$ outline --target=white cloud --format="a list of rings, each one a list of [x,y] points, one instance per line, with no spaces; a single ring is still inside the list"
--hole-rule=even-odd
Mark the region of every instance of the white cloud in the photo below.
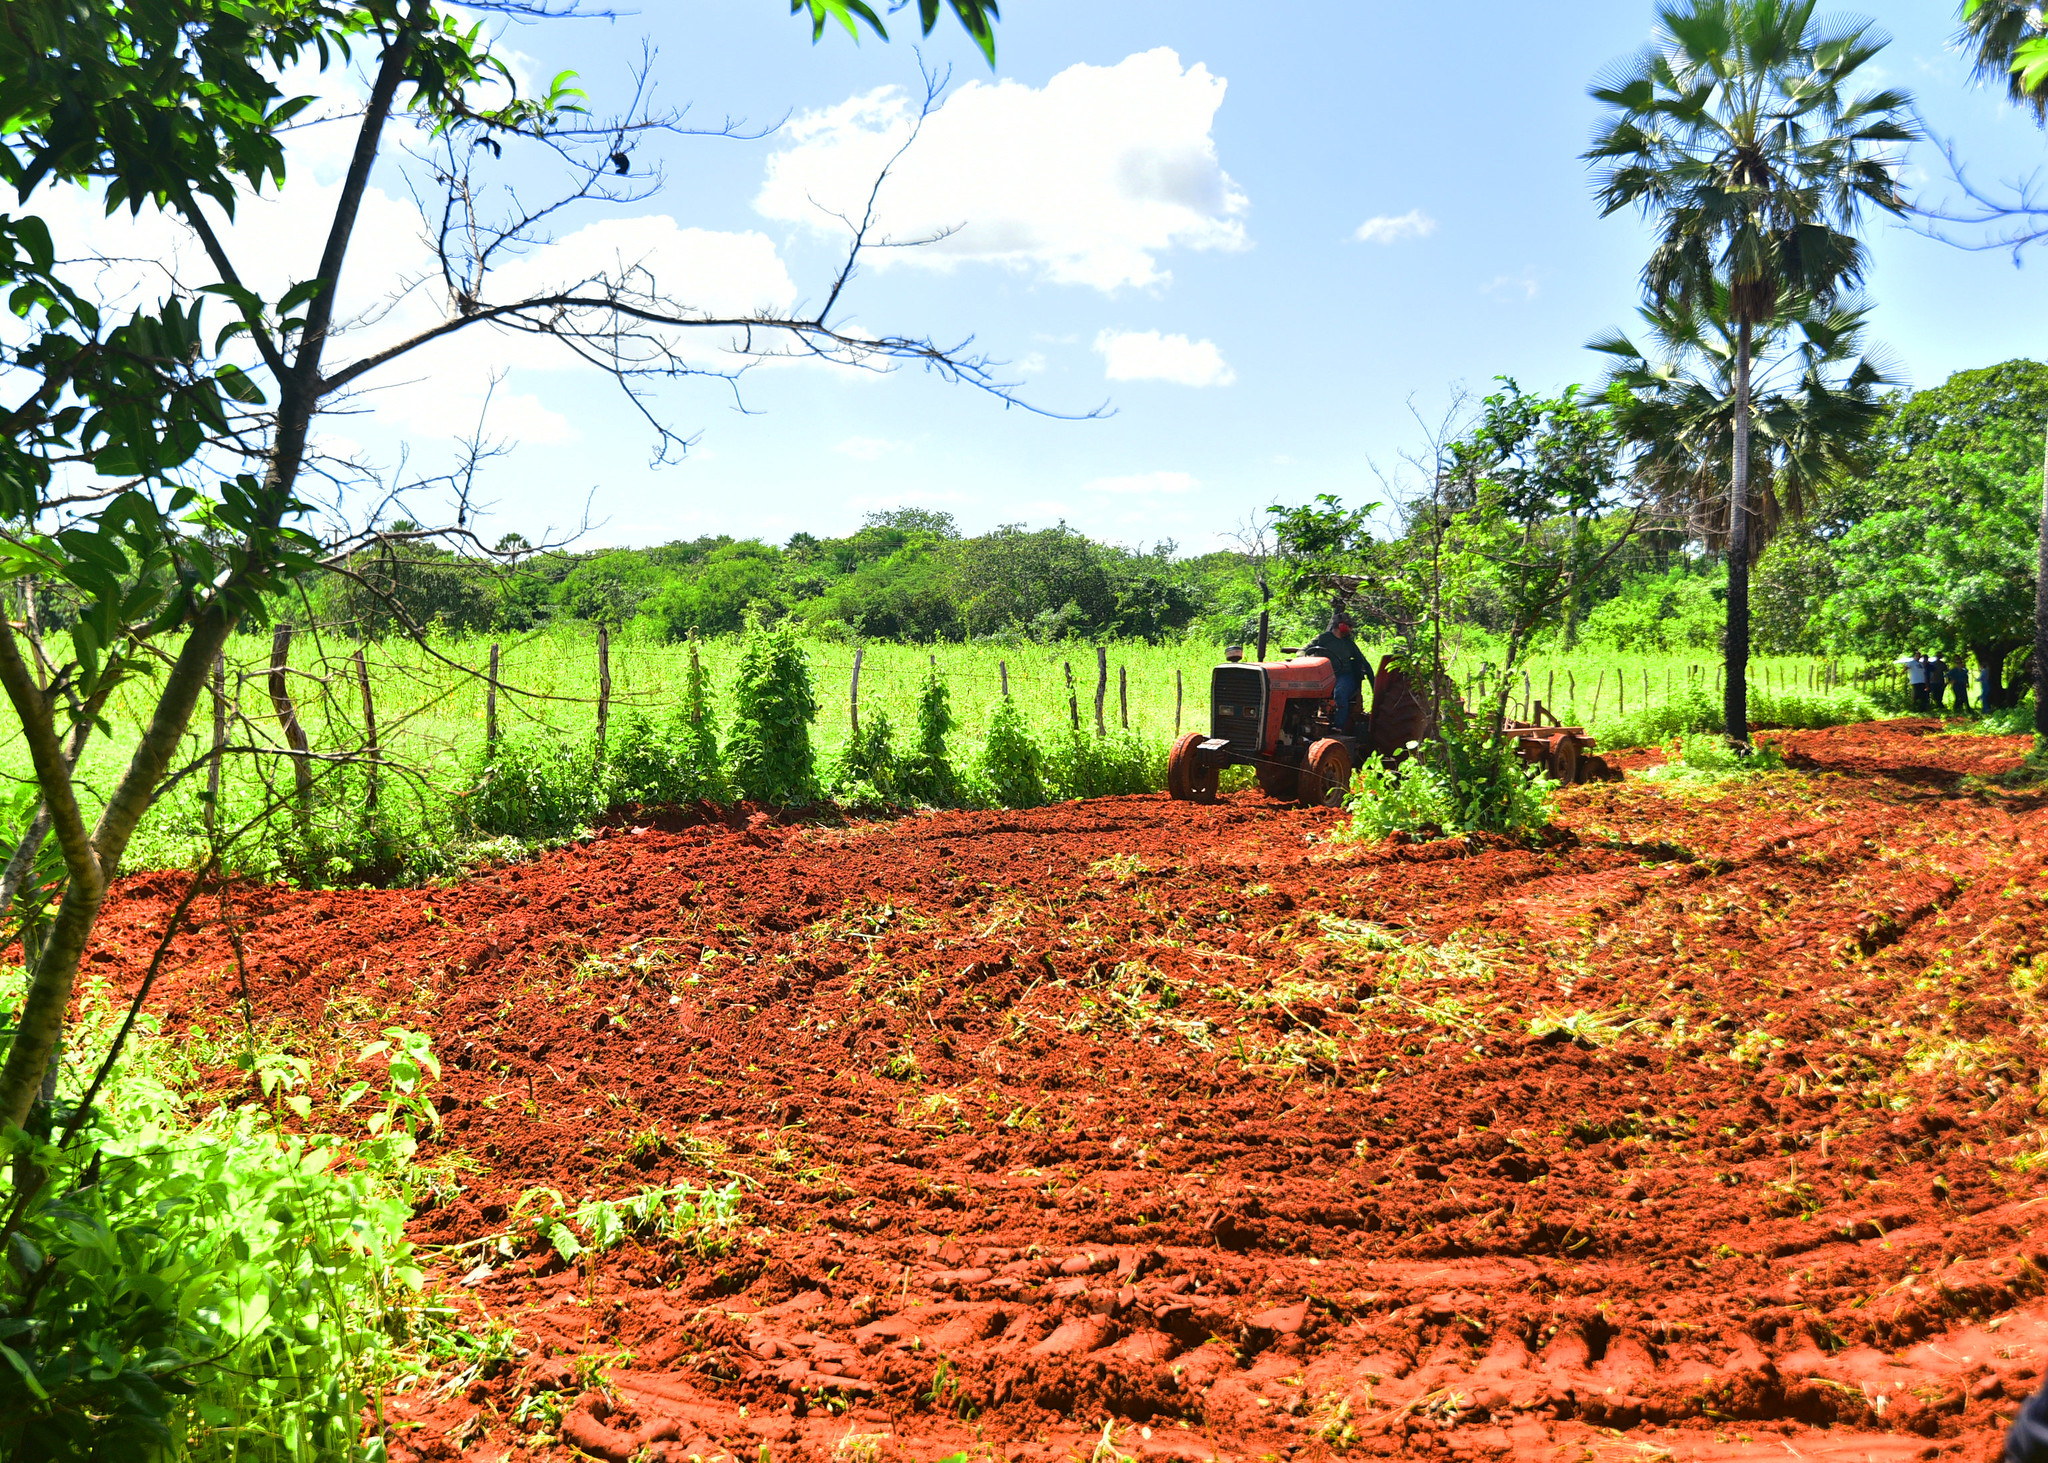
[[[1405,240],[1428,237],[1436,231],[1438,224],[1433,218],[1419,208],[1398,216],[1376,216],[1368,219],[1358,226],[1353,237],[1360,242],[1378,244],[1391,244]]]
[[[1482,293],[1513,298],[1518,297],[1525,300],[1533,300],[1539,294],[1539,286],[1532,270],[1526,270],[1518,275],[1499,275],[1482,288]]]
[[[924,247],[877,252],[869,258],[877,268],[900,262],[947,270],[969,261],[998,264],[1057,282],[1103,289],[1162,285],[1171,277],[1157,257],[1173,247],[1233,250],[1248,247],[1242,219],[1249,202],[1220,166],[1211,130],[1227,84],[1198,63],[1184,69],[1176,52],[1162,47],[1107,67],[1076,64],[1036,89],[1013,81],[964,85],[926,123],[922,135],[897,164],[879,200],[879,233],[900,241],[954,231]],[[909,135],[916,108],[901,88],[887,87],[794,120],[784,132],[793,143],[772,156],[755,206],[764,216],[844,237],[841,215],[859,218],[876,174]]]
[[[1104,330],[1098,336],[1093,349],[1104,356],[1106,377],[1111,380],[1161,380],[1194,387],[1231,384],[1236,378],[1213,340],[1191,341],[1186,335],[1162,335],[1159,331],[1127,332]]]
[[[880,438],[855,435],[836,444],[834,450],[853,459],[864,462],[875,462],[892,452],[903,450],[899,444]]]
[[[1179,471],[1155,471],[1147,473],[1094,479],[1086,486],[1089,492],[1116,495],[1176,495],[1191,492],[1198,486],[1198,481],[1188,473]]]

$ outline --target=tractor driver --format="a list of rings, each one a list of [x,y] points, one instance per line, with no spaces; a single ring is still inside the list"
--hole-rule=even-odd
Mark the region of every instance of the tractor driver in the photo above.
[[[1335,677],[1333,720],[1335,730],[1340,733],[1349,733],[1353,702],[1369,672],[1369,662],[1354,640],[1350,611],[1339,608],[1334,615],[1329,630],[1317,636],[1302,652],[1305,657],[1326,657],[1331,663]]]

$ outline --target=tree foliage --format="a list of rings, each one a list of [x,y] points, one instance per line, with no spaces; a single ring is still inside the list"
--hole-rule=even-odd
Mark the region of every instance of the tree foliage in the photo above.
[[[2040,512],[2044,427],[2048,427],[2048,364],[2019,360],[1954,374],[1944,384],[1893,402],[1879,439],[1879,464],[1857,494],[1856,519],[1830,545],[1840,586],[1821,605],[1817,628],[1865,646],[1976,654],[1997,704],[2010,704],[2001,671],[2009,654],[2032,641],[2036,589],[2034,535]]]

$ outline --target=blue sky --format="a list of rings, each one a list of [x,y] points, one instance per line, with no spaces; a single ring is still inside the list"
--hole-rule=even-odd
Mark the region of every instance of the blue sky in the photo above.
[[[909,370],[885,378],[812,366],[760,369],[744,383],[744,414],[719,382],[680,382],[657,393],[660,415],[696,440],[682,465],[649,467],[650,433],[602,375],[482,341],[391,376],[361,414],[328,423],[332,440],[384,467],[417,475],[446,465],[452,433],[475,419],[485,367],[505,367],[489,426],[519,446],[489,467],[490,528],[531,532],[594,517],[589,543],[647,543],[711,532],[768,537],[851,531],[865,511],[907,503],[947,509],[967,530],[1060,520],[1118,541],[1206,549],[1263,505],[1333,491],[1354,502],[1382,496],[1371,465],[1391,467],[1461,386],[1483,390],[1497,373],[1550,389],[1596,374],[1586,338],[1631,318],[1647,234],[1635,218],[1597,218],[1581,153],[1596,117],[1587,82],[1647,39],[1652,10],[1639,0],[1467,5],[1013,0],[1001,25],[994,77],[948,16],[922,54],[954,69],[955,91],[883,199],[892,224],[966,226],[926,258],[881,260],[853,284],[845,317],[871,330],[976,339],[1049,412],[1114,411],[1099,421],[1053,421]],[[670,185],[624,220],[587,213],[564,225],[564,249],[648,250],[680,293],[785,304],[822,294],[836,254],[807,203],[860,184],[891,119],[889,88],[921,90],[907,12],[891,45],[829,33],[817,47],[777,0],[661,2],[615,20],[513,28],[504,38],[534,73],[576,69],[600,110],[619,94],[646,38],[662,95],[701,123],[727,116],[790,124],[763,140],[670,139],[644,144],[637,167],[659,155]],[[1966,254],[1887,222],[1873,223],[1875,335],[1913,385],[1936,384],[1952,370],[2038,352],[2045,260],[2020,270],[2002,253]],[[1948,4],[1881,3],[1865,11],[1894,36],[1877,79],[1911,88],[1929,120],[1987,180],[2031,172],[2048,150],[2032,121],[1967,80]],[[377,236],[347,281],[358,295],[405,266],[404,186],[387,166]],[[309,149],[268,237],[287,241],[333,163]],[[1938,160],[1923,146],[1908,163],[1915,192],[1939,191]],[[248,247],[270,250],[252,214]]]

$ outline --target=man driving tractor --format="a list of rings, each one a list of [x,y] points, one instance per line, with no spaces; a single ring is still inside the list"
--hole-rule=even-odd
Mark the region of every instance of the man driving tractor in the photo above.
[[[1323,657],[1328,658],[1335,676],[1333,719],[1334,730],[1341,734],[1349,734],[1353,703],[1362,685],[1370,679],[1370,663],[1353,638],[1353,625],[1350,612],[1340,605],[1333,614],[1330,628],[1311,641],[1300,653],[1305,657]]]

